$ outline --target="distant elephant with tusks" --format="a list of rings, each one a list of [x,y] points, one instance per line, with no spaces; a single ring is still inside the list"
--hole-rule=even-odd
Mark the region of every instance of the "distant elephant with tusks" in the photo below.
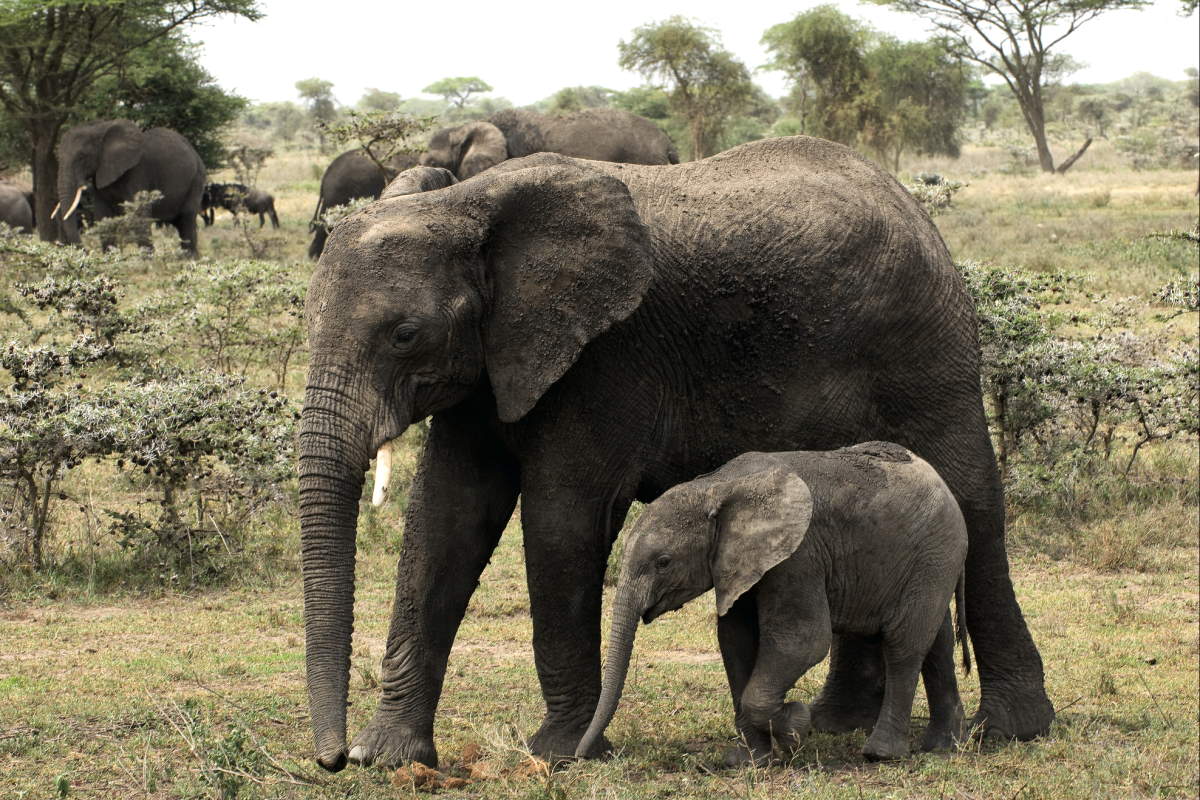
[[[117,119],[76,126],[65,133],[58,148],[59,170],[57,189],[59,200],[61,240],[73,244],[81,242],[77,212],[84,190],[91,190],[96,220],[123,214],[122,204],[131,200],[138,192],[158,190],[163,196],[151,206],[150,215],[153,220],[172,225],[178,231],[183,249],[194,256],[197,246],[197,222],[206,176],[204,164],[192,145],[181,134],[166,128],[154,128],[144,131],[131,121]],[[152,245],[147,238],[137,244],[147,248]],[[106,249],[114,244],[110,239],[101,242]]]

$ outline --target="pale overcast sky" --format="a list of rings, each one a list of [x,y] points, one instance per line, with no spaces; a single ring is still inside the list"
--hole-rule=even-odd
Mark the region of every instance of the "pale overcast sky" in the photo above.
[[[257,101],[296,100],[295,81],[313,76],[331,80],[339,103],[353,105],[368,87],[397,92],[406,97],[420,96],[420,89],[443,77],[477,75],[493,85],[495,94],[522,106],[537,101],[566,86],[595,84],[622,91],[641,83],[640,77],[617,67],[617,43],[638,26],[680,13],[719,31],[725,46],[753,70],[768,59],[759,41],[767,28],[821,3],[817,0],[789,2],[747,0],[600,0],[584,3],[556,0],[511,3],[484,3],[473,0],[421,4],[355,0],[259,0],[266,17],[256,23],[225,18],[191,30],[192,38],[203,45],[202,62],[222,86]],[[1180,0],[1158,0],[1142,11],[1109,12],[1069,36],[1060,49],[1088,65],[1069,80],[1090,83],[1109,82],[1143,70],[1175,81],[1200,60],[1200,27],[1196,17],[1179,17]],[[836,5],[848,14],[902,39],[926,39],[929,29],[921,19],[850,0],[837,0]],[[787,91],[779,72],[756,71],[753,78],[773,97]]]

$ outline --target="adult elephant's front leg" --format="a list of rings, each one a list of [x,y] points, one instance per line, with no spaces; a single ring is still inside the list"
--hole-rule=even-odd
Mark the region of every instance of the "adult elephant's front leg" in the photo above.
[[[516,470],[489,436],[473,428],[439,416],[431,426],[407,508],[403,544],[398,563],[394,607],[381,674],[382,697],[374,718],[356,737],[349,752],[351,762],[394,765],[417,761],[436,767],[437,755],[433,740],[433,722],[453,641],[469,600],[514,508],[518,490]]]
[[[600,619],[603,578],[611,542],[628,508],[628,501],[615,503],[563,489],[551,495],[525,489],[522,498],[526,567],[533,622],[535,662],[546,706],[546,718],[530,741],[531,750],[548,759],[572,756],[593,715],[600,694]],[[602,736],[592,754],[597,756],[611,747]]]

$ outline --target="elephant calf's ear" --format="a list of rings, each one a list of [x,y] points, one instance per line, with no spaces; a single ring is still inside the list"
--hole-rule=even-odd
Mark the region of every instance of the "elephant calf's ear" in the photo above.
[[[811,523],[813,502],[810,490],[803,480],[784,467],[773,467],[719,484],[713,490],[720,504],[717,514],[718,529],[713,571],[718,615],[725,615],[737,599],[756,584],[766,572],[790,556],[801,544]]]
[[[549,388],[566,373],[589,342],[635,311],[650,283],[652,274],[649,237],[624,183],[593,168],[562,161],[497,172],[487,187],[491,236],[483,248],[491,286],[490,311],[483,333],[486,364],[501,420],[511,422],[523,417]]]

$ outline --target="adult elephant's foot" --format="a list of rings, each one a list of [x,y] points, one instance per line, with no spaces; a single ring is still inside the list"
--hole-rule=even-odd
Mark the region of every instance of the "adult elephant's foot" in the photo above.
[[[529,741],[529,746],[532,753],[552,764],[557,762],[574,758],[575,751],[587,728],[587,723],[581,726],[556,723],[546,720]],[[601,735],[592,747],[583,757],[588,758],[599,758],[611,752],[613,746],[605,736]]]
[[[350,762],[363,766],[376,765],[386,767],[398,767],[416,761],[433,768],[438,766],[438,756],[431,735],[413,729],[377,714],[366,727],[355,738],[350,747],[348,757]]]
[[[971,721],[971,728],[985,739],[1002,740],[1030,740],[1047,734],[1055,717],[1055,711],[1042,686],[1025,685],[1015,689],[1007,687],[986,687],[979,709]]]

